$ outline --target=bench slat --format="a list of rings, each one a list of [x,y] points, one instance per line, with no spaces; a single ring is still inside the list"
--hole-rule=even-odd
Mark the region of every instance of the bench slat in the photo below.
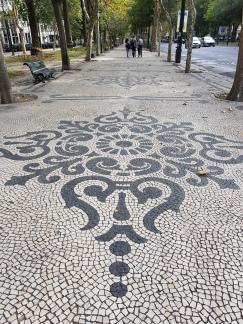
[[[55,72],[55,70],[53,69],[48,69],[45,64],[44,62],[39,60],[40,61],[25,62],[22,64],[28,66],[33,76],[37,81],[41,79],[42,78],[46,79],[52,77]]]

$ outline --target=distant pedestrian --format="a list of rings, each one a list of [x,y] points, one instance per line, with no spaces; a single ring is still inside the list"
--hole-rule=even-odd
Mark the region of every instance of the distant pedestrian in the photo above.
[[[136,38],[134,35],[130,41],[130,46],[132,51],[132,55],[134,59],[136,56],[137,42]]]
[[[127,58],[129,58],[130,54],[130,50],[131,48],[129,39],[127,38],[125,41],[126,52],[127,54]]]
[[[143,40],[139,35],[137,43],[138,45],[138,57],[141,57],[142,59],[143,51],[144,41]]]

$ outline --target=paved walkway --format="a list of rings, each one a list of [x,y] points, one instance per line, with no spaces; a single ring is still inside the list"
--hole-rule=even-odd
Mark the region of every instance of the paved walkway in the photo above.
[[[119,323],[144,324],[204,324],[242,324],[242,301],[243,283],[242,260],[242,194],[243,178],[242,174],[243,148],[242,105],[220,101],[212,94],[215,90],[195,75],[185,75],[179,69],[150,53],[145,53],[143,59],[125,59],[123,50],[117,49],[89,64],[82,64],[79,70],[64,73],[61,77],[44,85],[33,87],[32,92],[38,95],[38,100],[25,104],[0,107],[0,176],[1,180],[0,233],[0,323],[43,324],[115,324]]]

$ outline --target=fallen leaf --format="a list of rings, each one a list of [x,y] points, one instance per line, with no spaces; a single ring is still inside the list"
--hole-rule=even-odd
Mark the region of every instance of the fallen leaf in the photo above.
[[[209,172],[206,168],[201,168],[197,170],[197,175],[200,176],[206,176],[210,173]]]

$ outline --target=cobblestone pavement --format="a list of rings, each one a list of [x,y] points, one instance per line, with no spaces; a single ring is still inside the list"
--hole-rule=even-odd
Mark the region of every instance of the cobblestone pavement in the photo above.
[[[221,101],[214,97],[212,87],[191,75],[184,75],[179,69],[148,53],[141,59],[124,59],[122,51],[118,49],[89,64],[83,64],[80,71],[66,72],[58,79],[32,89],[39,97],[35,102],[0,107],[0,123],[1,131],[0,154],[1,199],[0,210],[0,323],[107,324],[127,323],[136,324],[192,324],[242,324],[243,303],[242,240],[242,172],[243,154],[242,105]]]

